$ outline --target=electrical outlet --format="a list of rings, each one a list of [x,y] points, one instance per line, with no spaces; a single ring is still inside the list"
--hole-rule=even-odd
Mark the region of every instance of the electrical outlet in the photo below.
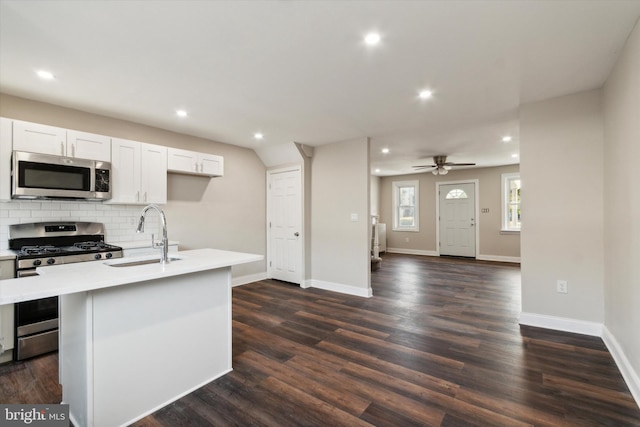
[[[568,282],[565,280],[557,280],[557,292],[567,294],[568,292]]]

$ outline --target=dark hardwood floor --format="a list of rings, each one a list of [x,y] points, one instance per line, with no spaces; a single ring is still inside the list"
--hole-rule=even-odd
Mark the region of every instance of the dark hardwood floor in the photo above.
[[[519,326],[516,320],[520,310],[520,275],[519,266],[468,260],[386,254],[379,270],[372,273],[374,298],[360,298],[266,280],[233,289],[233,371],[136,423],[135,426],[354,426],[361,425],[390,426],[640,426],[640,411],[630,394],[610,354],[599,338]],[[57,381],[57,358],[55,354],[0,368],[0,403],[56,403],[62,398]]]

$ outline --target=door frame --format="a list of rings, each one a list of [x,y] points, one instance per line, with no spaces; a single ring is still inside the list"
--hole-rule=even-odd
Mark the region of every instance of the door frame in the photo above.
[[[266,241],[266,255],[267,278],[273,278],[273,273],[271,263],[271,227],[270,227],[272,203],[270,193],[271,176],[275,174],[298,171],[300,180],[300,228],[300,247],[301,251],[299,261],[300,272],[298,285],[303,286],[305,278],[305,243],[306,237],[305,233],[304,208],[304,187],[303,170],[302,165],[292,165],[285,167],[279,167],[271,169],[267,169],[266,174],[265,190],[266,192],[266,219],[265,223],[267,240]]]
[[[475,230],[475,259],[478,259],[479,251],[479,230],[480,226],[479,205],[479,179],[467,179],[469,180],[446,181],[436,181],[436,190],[435,194],[436,204],[435,212],[436,216],[436,250],[437,256],[440,256],[440,201],[439,203],[440,195],[440,188],[442,185],[469,184],[474,184],[474,192]]]

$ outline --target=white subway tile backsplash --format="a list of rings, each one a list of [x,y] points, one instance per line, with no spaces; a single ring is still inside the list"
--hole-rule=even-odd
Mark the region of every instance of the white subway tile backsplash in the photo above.
[[[23,200],[19,201],[0,201],[0,250],[6,250],[8,246],[8,229],[10,224],[50,221],[83,221],[100,222],[105,224],[107,241],[114,243],[126,241],[146,241],[151,239],[151,234],[160,235],[159,226],[160,222],[156,213],[150,211],[145,223],[145,233],[135,233],[142,206],[136,205],[112,205],[94,202],[60,201],[41,200],[37,201]]]
[[[9,212],[9,217],[12,218],[18,218],[31,217],[32,215],[31,216],[32,211],[28,210],[13,210]]]

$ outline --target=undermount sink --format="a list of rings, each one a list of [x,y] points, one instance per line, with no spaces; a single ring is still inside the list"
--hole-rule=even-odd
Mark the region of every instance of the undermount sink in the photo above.
[[[148,259],[138,260],[126,262],[109,262],[104,264],[113,267],[129,267],[145,265],[150,264],[160,264],[160,258],[154,258],[152,259]],[[182,259],[182,258],[173,257],[169,257],[168,260],[170,262],[178,261]]]

